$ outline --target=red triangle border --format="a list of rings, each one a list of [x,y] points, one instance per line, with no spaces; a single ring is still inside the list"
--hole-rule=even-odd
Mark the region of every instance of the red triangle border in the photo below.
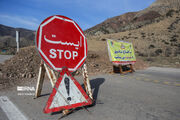
[[[43,113],[48,113],[60,111],[66,109],[70,109],[79,107],[88,105],[92,104],[92,101],[86,93],[79,83],[71,74],[68,70],[66,67],[65,70],[64,68],[60,74],[60,76],[57,81],[52,91],[52,93],[51,93],[49,98],[43,111],[45,112]],[[56,94],[57,90],[55,89],[58,88],[64,76],[64,74],[68,74],[66,75],[69,76],[74,83],[80,91],[87,101],[88,102],[77,103],[69,105],[63,106],[52,108],[51,109],[49,108],[52,103],[53,99]]]

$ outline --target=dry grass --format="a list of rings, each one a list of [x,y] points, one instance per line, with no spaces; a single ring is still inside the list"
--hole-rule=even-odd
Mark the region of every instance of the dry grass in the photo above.
[[[103,35],[95,36],[89,36],[87,37],[88,41],[88,49],[91,51],[95,51],[99,54],[103,56],[107,56],[107,44],[105,40],[106,39],[111,39],[128,41],[133,43],[137,57],[142,56],[140,58],[148,62],[152,65],[160,66],[165,65],[165,66],[180,67],[180,62],[179,64],[180,58],[180,29],[180,25],[179,27],[180,21],[180,13],[175,13],[172,17],[168,17],[161,21],[160,22],[158,21],[154,23],[135,30],[131,30],[129,31]]]

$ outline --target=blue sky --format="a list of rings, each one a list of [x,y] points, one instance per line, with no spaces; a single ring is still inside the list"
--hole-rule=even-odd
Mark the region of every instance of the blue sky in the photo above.
[[[80,27],[84,30],[102,22],[107,19],[116,16],[120,15],[127,12],[138,11],[148,7],[151,4],[156,0],[0,0],[0,24],[8,25],[8,26],[25,28],[33,30],[37,30],[37,29],[39,25],[43,20],[49,16],[56,15],[63,15],[68,17],[72,19],[78,23]]]

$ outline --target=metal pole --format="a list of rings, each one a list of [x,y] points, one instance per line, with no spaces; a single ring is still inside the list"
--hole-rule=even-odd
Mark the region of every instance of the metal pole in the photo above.
[[[19,52],[19,31],[16,31],[16,38],[17,48],[17,52]]]

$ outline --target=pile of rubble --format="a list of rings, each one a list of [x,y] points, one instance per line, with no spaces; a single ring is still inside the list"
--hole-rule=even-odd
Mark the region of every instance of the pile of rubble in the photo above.
[[[1,69],[4,77],[13,78],[31,78],[36,76],[36,73],[38,73],[39,66],[38,66],[40,62],[40,59],[36,50],[34,46],[30,46],[32,47],[28,47],[21,49],[19,53],[14,56],[14,57],[9,60],[8,60],[4,62],[6,63],[2,64],[2,68]]]
[[[19,53],[14,56],[14,57],[6,61],[5,62],[5,63],[0,65],[0,85],[4,79],[6,82],[10,80],[16,81],[16,80],[20,79],[23,81],[24,79],[28,79],[39,76],[38,75],[39,67],[41,59],[35,47],[33,46],[29,47],[26,47],[21,49]],[[93,74],[108,74],[113,72],[113,69],[112,64],[109,60],[109,59],[108,55],[100,54],[97,53],[99,52],[89,51],[88,52],[88,56],[86,62],[88,69],[88,74],[92,75]],[[147,67],[147,66],[143,61],[138,59],[136,64],[134,65],[135,69],[143,69]],[[81,73],[81,69],[76,72],[77,75]]]

